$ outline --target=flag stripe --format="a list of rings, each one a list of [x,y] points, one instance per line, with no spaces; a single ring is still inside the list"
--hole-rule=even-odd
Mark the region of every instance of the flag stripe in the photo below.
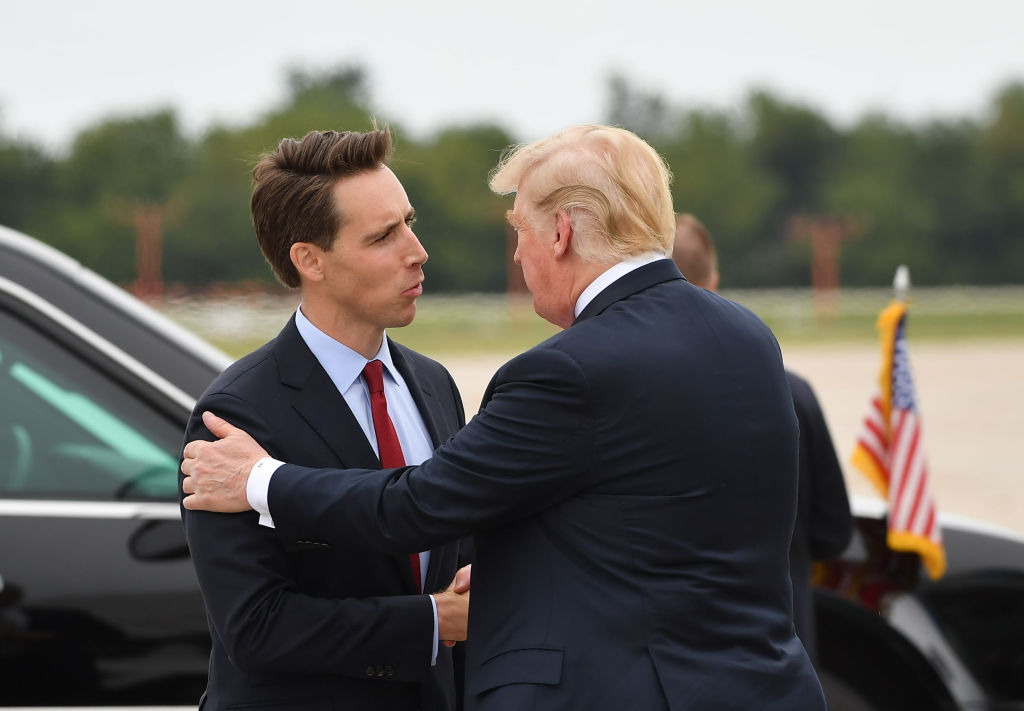
[[[863,428],[873,436],[880,449],[884,448],[887,438],[880,423],[873,420],[866,420]]]
[[[932,538],[935,536],[936,514],[934,503],[929,506],[927,519],[924,526],[923,535],[927,538]]]
[[[914,477],[916,486],[912,489],[912,497],[907,501],[908,509],[904,528],[916,533],[920,532],[916,522],[918,513],[921,508],[922,500],[927,492],[925,487],[924,468],[915,466],[914,471]]]

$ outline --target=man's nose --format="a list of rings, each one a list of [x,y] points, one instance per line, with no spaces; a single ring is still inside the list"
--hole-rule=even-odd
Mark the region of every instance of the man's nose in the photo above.
[[[411,264],[414,265],[422,264],[426,262],[429,256],[414,232],[410,228],[409,235],[412,241],[410,255]]]

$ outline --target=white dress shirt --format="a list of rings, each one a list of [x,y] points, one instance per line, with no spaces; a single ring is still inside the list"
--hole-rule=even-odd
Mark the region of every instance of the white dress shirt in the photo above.
[[[577,318],[591,301],[600,293],[614,282],[635,269],[655,261],[666,258],[665,254],[657,252],[649,252],[644,254],[628,258],[616,264],[601,274],[589,285],[583,291],[577,299],[574,309],[574,314]]]

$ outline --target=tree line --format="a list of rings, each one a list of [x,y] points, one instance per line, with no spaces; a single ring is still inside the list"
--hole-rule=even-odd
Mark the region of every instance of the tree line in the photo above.
[[[996,93],[980,116],[938,119],[911,125],[875,112],[846,127],[836,126],[814,107],[755,89],[740,106],[726,109],[684,107],[657,93],[636,90],[624,76],[608,80],[605,122],[623,126],[643,136],[665,157],[674,174],[673,195],[677,210],[696,214],[710,228],[719,251],[725,288],[810,285],[813,254],[807,224],[842,225],[838,274],[842,285],[886,285],[898,263],[910,264],[915,283],[936,285],[1022,283],[1024,266],[1024,83],[1011,83]],[[273,279],[257,248],[248,211],[251,167],[284,136],[302,137],[309,129],[368,130],[375,119],[392,127],[396,144],[393,166],[418,213],[417,233],[429,252],[428,283],[433,292],[504,291],[508,260],[504,214],[509,201],[488,192],[485,176],[516,137],[497,124],[451,124],[424,138],[404,132],[401,121],[375,113],[365,70],[356,66],[324,71],[293,70],[286,94],[277,106],[245,126],[214,125],[197,138],[186,137],[173,108],[108,119],[79,131],[66,155],[54,155],[33,143],[0,134],[0,223],[42,239],[119,284],[136,279],[136,236],[142,215],[156,216],[162,233],[161,270],[164,280],[191,288],[242,282],[271,283]]]

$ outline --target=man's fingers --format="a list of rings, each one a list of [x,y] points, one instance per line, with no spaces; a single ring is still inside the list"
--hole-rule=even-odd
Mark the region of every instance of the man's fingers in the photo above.
[[[471,586],[471,564],[458,570],[453,583],[453,590],[457,593],[463,593],[469,590]]]
[[[183,449],[182,453],[182,457],[185,463],[187,463],[191,460],[196,458],[198,454],[198,450],[203,441],[201,440],[194,440],[187,443]]]
[[[192,494],[196,493],[194,486],[194,479],[190,476],[185,476],[182,482],[182,489],[185,494]]]
[[[202,415],[203,422],[212,434],[221,439],[226,437],[234,432],[239,431],[225,420],[221,418],[209,411],[204,411]]]
[[[182,501],[183,507],[188,510],[203,511],[210,510],[210,503],[204,494],[194,493],[184,497]]]

